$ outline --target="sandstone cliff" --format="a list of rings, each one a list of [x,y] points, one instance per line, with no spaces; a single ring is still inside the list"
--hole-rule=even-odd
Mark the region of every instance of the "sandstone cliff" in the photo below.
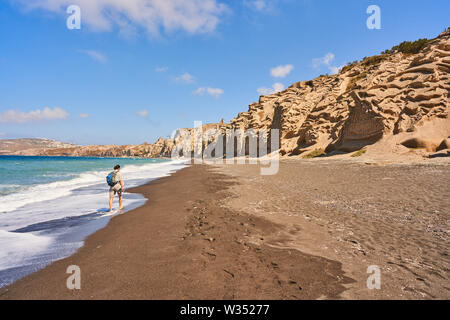
[[[344,67],[338,75],[320,77],[313,80],[295,83],[286,90],[272,95],[260,97],[259,102],[251,104],[247,112],[241,113],[231,121],[228,127],[248,129],[266,129],[275,128],[281,130],[281,155],[294,155],[305,154],[316,149],[323,149],[327,152],[338,151],[351,152],[376,143],[384,143],[387,152],[393,152],[398,145],[413,148],[425,148],[430,152],[435,151],[445,138],[450,137],[450,98],[450,29],[435,39],[426,42],[423,48],[417,54],[407,54],[396,51],[368,58]]]

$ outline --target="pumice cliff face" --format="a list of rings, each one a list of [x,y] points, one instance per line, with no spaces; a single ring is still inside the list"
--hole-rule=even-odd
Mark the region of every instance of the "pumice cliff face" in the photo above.
[[[322,76],[313,80],[296,83],[284,91],[271,95],[260,97],[259,102],[251,104],[247,112],[240,113],[228,126],[246,129],[265,129],[276,128],[281,130],[281,143],[280,154],[285,155],[293,155],[306,154],[314,150],[323,149],[327,152],[339,151],[348,152],[359,150],[363,147],[386,141],[401,145],[408,144],[409,140],[416,141],[409,143],[413,147],[428,146],[429,152],[434,151],[450,133],[449,115],[450,111],[450,31],[446,31],[436,38],[430,41],[416,54],[407,54],[400,52],[388,53],[364,59],[344,67],[338,75]]]

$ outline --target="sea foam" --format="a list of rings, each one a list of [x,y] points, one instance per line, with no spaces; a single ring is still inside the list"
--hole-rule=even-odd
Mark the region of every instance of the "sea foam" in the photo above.
[[[106,176],[111,170],[99,170],[80,173],[72,179],[31,186],[17,192],[5,195],[0,197],[0,287],[7,285],[55,261],[66,257],[72,254],[82,246],[85,238],[90,234],[107,225],[110,218],[103,215],[108,211],[108,187],[105,180]],[[154,179],[163,177],[186,166],[184,161],[166,161],[135,165],[130,163],[121,169],[126,189],[144,184]],[[145,203],[146,199],[142,195],[124,193],[124,213]],[[117,196],[114,201],[114,209],[118,207]]]

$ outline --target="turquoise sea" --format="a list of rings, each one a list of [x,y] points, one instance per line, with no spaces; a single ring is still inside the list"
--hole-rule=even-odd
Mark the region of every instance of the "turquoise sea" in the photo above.
[[[102,158],[84,157],[80,158],[74,157],[52,157],[0,156],[0,196],[5,195],[26,189],[32,186],[40,184],[45,184],[57,181],[65,181],[73,179],[86,172],[102,171],[106,171],[112,168],[115,164],[120,163],[123,168],[129,165],[139,166],[145,164],[162,162],[167,160],[153,159],[115,158]]]
[[[185,166],[184,162],[156,159],[114,158],[0,156],[0,287],[7,285],[28,274],[46,266],[53,261],[69,256],[82,246],[85,237],[108,224],[110,217],[104,215],[108,210],[108,186],[106,182],[106,176],[116,164],[120,164],[126,188],[137,186],[167,175]],[[124,197],[125,210],[119,214],[125,214],[130,210],[145,203],[146,199],[140,194],[130,194],[125,192]],[[114,209],[118,208],[118,202],[115,198]]]

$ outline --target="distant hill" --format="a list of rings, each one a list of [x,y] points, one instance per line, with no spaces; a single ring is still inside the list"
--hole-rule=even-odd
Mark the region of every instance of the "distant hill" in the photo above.
[[[173,147],[173,143],[170,139],[166,140],[160,138],[153,144],[144,143],[140,145],[98,145],[82,146],[46,139],[24,139],[0,140],[0,155],[13,155],[36,156],[61,156],[84,157],[170,157],[170,153]]]
[[[0,139],[0,155],[25,154],[30,154],[37,153],[38,150],[47,149],[66,148],[70,148],[77,147],[77,145],[48,139],[38,138],[24,138],[20,139]]]

